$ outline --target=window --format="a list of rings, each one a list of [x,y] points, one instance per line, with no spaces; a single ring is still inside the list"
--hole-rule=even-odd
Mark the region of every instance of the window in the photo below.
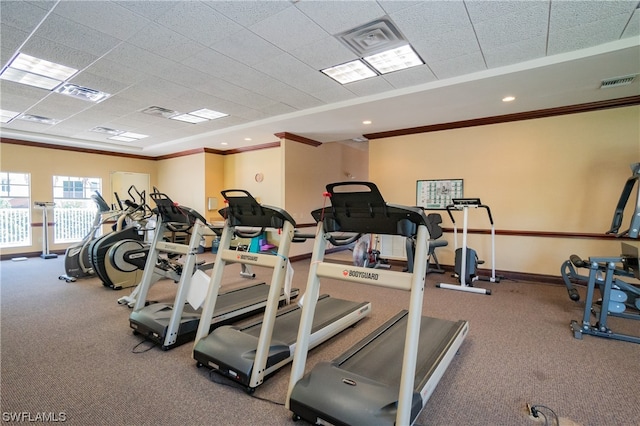
[[[54,243],[68,243],[82,240],[90,231],[98,208],[90,197],[96,191],[101,192],[101,178],[85,177],[53,176],[53,192],[55,229],[54,238]]]
[[[27,246],[31,245],[30,206],[30,175],[27,173],[18,173],[0,172],[0,247],[12,247]]]

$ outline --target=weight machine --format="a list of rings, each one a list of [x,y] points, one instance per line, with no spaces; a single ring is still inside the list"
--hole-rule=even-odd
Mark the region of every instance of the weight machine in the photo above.
[[[573,282],[587,285],[583,317],[581,321],[571,321],[571,327],[575,338],[581,339],[584,334],[636,343],[640,343],[640,336],[636,336],[613,332],[608,325],[608,318],[611,316],[640,321],[640,285],[624,281],[621,277],[640,279],[640,257],[638,247],[630,244],[622,243],[621,255],[610,257],[590,257],[586,262],[574,254],[561,266],[561,273],[571,299],[576,302],[580,300],[580,295]],[[629,228],[622,232],[618,232],[622,225],[624,211],[636,183],[640,181],[640,163],[631,164],[632,175],[625,184],[615,210],[610,230],[605,233],[621,237],[638,238],[640,231],[640,183],[636,188],[636,203]],[[589,272],[587,277],[578,273],[575,268],[587,268]],[[595,301],[595,296],[597,288],[602,299]],[[591,324],[591,315],[595,316],[597,321]]]

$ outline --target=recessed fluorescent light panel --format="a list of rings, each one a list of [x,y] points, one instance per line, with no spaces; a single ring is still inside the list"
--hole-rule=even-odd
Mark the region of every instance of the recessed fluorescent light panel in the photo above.
[[[89,131],[111,135],[108,139],[113,140],[128,142],[132,142],[148,137],[149,135],[135,133],[122,130],[115,129],[103,127],[94,127]]]
[[[208,119],[189,114],[181,114],[170,117],[170,119],[186,122],[190,123],[195,124],[207,121],[209,121]]]
[[[126,137],[120,136],[114,136],[107,139],[112,140],[113,140],[125,142],[133,142],[137,140],[138,139]]]
[[[362,58],[381,74],[384,74],[424,64],[423,62],[413,49],[409,45],[405,45]]]
[[[347,63],[328,68],[322,70],[320,71],[342,84],[346,84],[357,81],[376,76],[377,74],[363,63],[361,60],[356,60]]]
[[[208,109],[204,108],[199,110],[191,112],[188,114],[192,115],[210,120],[212,120],[228,116],[228,114]]]
[[[69,83],[65,83],[57,88],[54,92],[66,95],[76,98],[97,103],[102,101],[112,95],[93,89],[88,88]]]
[[[7,123],[9,122],[20,114],[19,112],[10,111],[6,110],[1,110],[0,108],[0,122],[3,123]]]
[[[6,80],[39,88],[49,90],[53,89],[62,83],[62,81],[53,79],[46,77],[11,68],[6,68],[0,76],[1,79]]]
[[[74,75],[78,70],[70,67],[37,58],[19,52],[12,60],[0,76],[3,79],[44,89],[51,90],[67,79]]]

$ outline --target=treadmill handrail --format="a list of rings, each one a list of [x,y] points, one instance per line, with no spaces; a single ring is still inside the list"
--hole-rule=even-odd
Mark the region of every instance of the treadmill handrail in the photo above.
[[[412,237],[416,236],[418,225],[427,225],[427,218],[422,208],[405,206],[386,203],[375,184],[370,182],[356,181],[348,181],[329,184],[325,187],[332,205],[312,211],[312,215],[316,222],[324,221],[325,232],[353,232],[363,234],[371,233]],[[353,188],[347,191],[343,188]]]

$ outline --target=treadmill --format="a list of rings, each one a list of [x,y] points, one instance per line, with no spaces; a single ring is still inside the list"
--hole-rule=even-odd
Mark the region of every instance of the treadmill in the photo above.
[[[273,268],[269,300],[262,320],[242,327],[228,326],[219,327],[210,332],[203,321],[198,328],[193,354],[198,366],[204,366],[241,384],[251,394],[268,377],[291,361],[296,344],[296,337],[302,310],[297,304],[279,310],[277,297],[284,282],[290,244],[297,239],[294,229],[296,223],[287,212],[278,208],[261,205],[245,190],[231,190],[221,192],[228,204],[223,214],[226,218],[217,259],[213,270],[210,290],[203,308],[203,319],[209,317],[217,305],[217,287],[226,262],[235,261]],[[331,297],[327,295],[319,296],[317,291],[305,293],[304,306],[313,299],[316,310],[316,320],[310,327],[309,348],[315,347],[367,316],[371,310],[370,302],[355,302]],[[282,230],[278,251],[276,255],[257,253],[238,254],[228,249],[231,236],[240,227],[252,227],[259,228],[258,234],[268,227]]]
[[[385,202],[375,184],[368,182],[341,182],[327,185],[331,206],[311,212],[317,223],[317,233],[307,285],[307,292],[317,291],[320,277],[411,291],[409,310],[403,310],[332,362],[321,362],[304,376],[309,337],[308,330],[314,316],[314,304],[305,300],[294,357],[286,402],[295,419],[303,419],[313,424],[352,425],[408,425],[413,424],[468,333],[468,321],[451,321],[422,316],[422,306],[427,265],[428,241],[427,218],[421,208],[392,205]],[[413,272],[375,270],[359,267],[351,267],[323,262],[328,233],[339,232],[371,233],[417,237]]]
[[[149,195],[157,205],[158,219],[153,241],[148,251],[146,264],[133,310],[130,315],[130,327],[138,334],[160,345],[164,351],[193,340],[201,318],[201,309],[194,307],[187,302],[193,274],[196,269],[196,256],[201,239],[206,235],[214,235],[215,231],[198,212],[187,207],[177,205],[166,195],[156,191]],[[261,312],[266,306],[270,287],[264,283],[259,283],[222,293],[218,297],[219,302],[215,312],[208,323],[210,329],[236,321]],[[152,284],[156,281],[153,272],[161,252],[168,253],[170,257],[177,254],[185,257],[174,303],[160,303],[146,304],[147,294]],[[162,241],[164,235],[169,230],[175,232],[192,232],[188,245]],[[281,292],[278,300],[281,304],[288,298],[297,296],[299,290],[293,289],[287,294]]]

